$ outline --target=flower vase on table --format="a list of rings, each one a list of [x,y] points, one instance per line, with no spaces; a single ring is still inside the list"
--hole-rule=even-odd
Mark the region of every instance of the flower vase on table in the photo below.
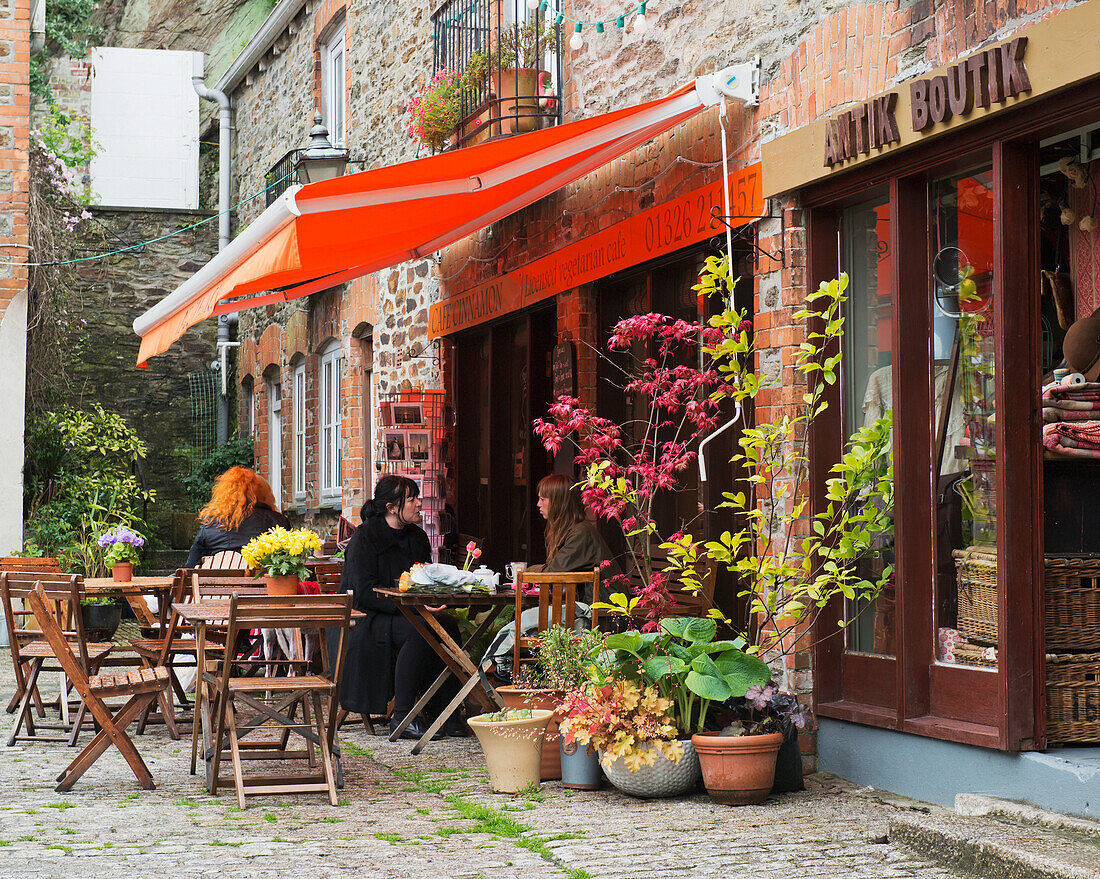
[[[277,526],[255,537],[240,552],[251,568],[255,569],[257,578],[263,575],[268,594],[274,596],[293,596],[298,594],[299,582],[303,579],[311,579],[311,572],[304,562],[322,545],[319,536],[306,528],[290,530]]]
[[[116,582],[128,582],[132,580],[134,566],[140,559],[138,550],[144,546],[145,540],[141,534],[123,525],[120,525],[105,532],[97,538],[97,543],[104,551],[104,565],[111,570],[112,580]]]

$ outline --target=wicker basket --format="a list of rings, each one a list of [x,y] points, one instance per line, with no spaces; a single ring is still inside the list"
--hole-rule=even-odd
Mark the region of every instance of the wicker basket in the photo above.
[[[1045,637],[1047,650],[1084,651],[1100,650],[1100,559],[1092,558],[1082,559],[1047,556],[1044,561],[1045,609]]]
[[[1100,653],[1083,654],[1046,654],[1047,737],[1051,743],[1100,742]]]
[[[988,658],[983,655],[987,648],[973,644],[957,643],[952,650],[957,664],[975,667],[997,668],[997,658]]]
[[[956,561],[958,585],[958,629],[969,642],[989,646],[997,646],[997,556],[995,550],[982,547],[972,547],[965,550],[956,550],[952,554]]]

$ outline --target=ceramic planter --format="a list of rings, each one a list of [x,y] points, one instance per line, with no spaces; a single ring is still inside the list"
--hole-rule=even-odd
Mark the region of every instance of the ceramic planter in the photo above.
[[[484,714],[468,719],[468,724],[475,734],[484,753],[492,790],[499,793],[514,793],[540,783],[540,762],[545,728],[552,715],[552,711],[535,709],[530,717],[500,721],[486,720],[490,715]]]
[[[782,733],[747,736],[721,736],[717,733],[701,733],[693,736],[692,740],[698,753],[705,785],[711,798],[720,803],[730,805],[744,805],[762,803],[771,791],[774,781],[777,755],[784,738]]]
[[[132,580],[133,562],[118,562],[111,568],[112,580],[115,582],[129,582]]]
[[[679,762],[674,763],[659,752],[652,766],[641,766],[637,772],[632,773],[621,757],[609,766],[602,763],[604,773],[614,786],[625,793],[642,798],[658,798],[682,795],[693,790],[700,780],[700,766],[698,757],[691,742],[684,740],[683,744],[683,754]]]
[[[297,575],[264,575],[264,579],[268,596],[294,596],[298,594],[299,578]]]
[[[525,708],[547,710],[554,713],[560,707],[562,699],[561,691],[550,689],[528,689],[507,685],[495,688],[507,708]],[[562,768],[558,744],[559,738],[558,719],[552,716],[546,728],[541,761],[541,781],[562,779]]]
[[[567,745],[563,737],[559,736],[559,746],[562,784],[567,788],[583,790],[595,790],[601,788],[604,776],[600,764],[598,754],[574,742]]]
[[[121,620],[122,610],[121,604],[97,604],[81,605],[81,611],[86,639],[90,642],[102,643],[110,641],[116,631]]]

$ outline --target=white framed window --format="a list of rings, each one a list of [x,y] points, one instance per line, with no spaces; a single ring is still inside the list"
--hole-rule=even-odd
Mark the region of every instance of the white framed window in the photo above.
[[[293,480],[295,501],[303,501],[306,496],[306,386],[305,365],[303,361],[295,367],[293,377]]]
[[[346,145],[345,115],[346,54],[346,22],[342,22],[321,46],[322,74],[322,113],[324,122],[328,129],[331,143],[338,148]]]
[[[337,341],[329,345],[322,354],[320,364],[320,415],[321,441],[320,445],[321,495],[326,498],[339,498],[342,492],[341,415],[341,378],[345,361],[343,356],[341,343]]]
[[[282,426],[281,415],[281,385],[278,373],[267,379],[268,419],[268,480],[274,496],[277,506],[282,506],[281,486],[282,488],[281,439]]]
[[[255,437],[255,407],[256,403],[255,392],[251,377],[249,378],[244,390],[245,390],[246,419],[247,436],[251,437]]]

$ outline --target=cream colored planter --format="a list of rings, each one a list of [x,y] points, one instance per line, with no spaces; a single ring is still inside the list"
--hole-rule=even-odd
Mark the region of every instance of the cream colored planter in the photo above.
[[[541,754],[545,729],[554,712],[540,709],[532,711],[532,717],[514,720],[490,721],[485,719],[488,715],[479,715],[468,720],[468,724],[477,737],[484,753],[492,790],[501,793],[515,793],[532,785],[539,787]]]

